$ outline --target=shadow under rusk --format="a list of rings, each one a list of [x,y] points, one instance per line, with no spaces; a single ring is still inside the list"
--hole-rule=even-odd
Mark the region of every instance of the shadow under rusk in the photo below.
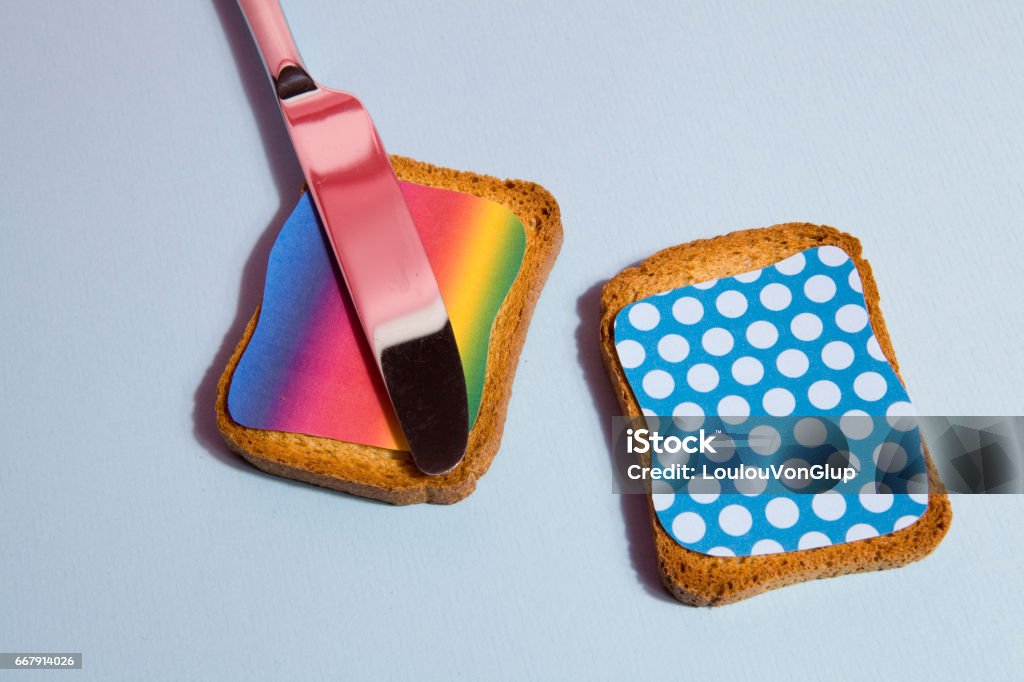
[[[604,281],[593,286],[577,299],[577,311],[579,323],[576,330],[577,359],[588,386],[594,408],[598,415],[605,437],[610,463],[615,459],[610,429],[611,418],[621,412],[610,385],[610,381],[602,360],[599,339],[601,313],[600,302]],[[668,593],[663,585],[657,565],[649,516],[647,496],[638,494],[620,494],[619,498],[629,549],[631,563],[639,581],[647,593],[661,600],[677,603]]]
[[[218,381],[248,322],[261,300],[269,254],[280,228],[299,199],[304,180],[273,98],[273,93],[245,21],[235,0],[214,0],[214,5],[233,56],[260,133],[262,143],[280,199],[280,206],[261,232],[242,270],[237,310],[218,351],[194,394],[193,419],[193,433],[197,441],[220,461],[235,468],[267,476],[230,450],[220,434],[216,421],[215,408]]]

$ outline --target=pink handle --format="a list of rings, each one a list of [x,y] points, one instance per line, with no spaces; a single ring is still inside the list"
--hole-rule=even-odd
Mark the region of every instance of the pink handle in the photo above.
[[[285,66],[294,65],[305,70],[298,51],[294,43],[285,17],[277,0],[238,0],[240,6],[258,46],[267,69],[273,79],[277,78]]]

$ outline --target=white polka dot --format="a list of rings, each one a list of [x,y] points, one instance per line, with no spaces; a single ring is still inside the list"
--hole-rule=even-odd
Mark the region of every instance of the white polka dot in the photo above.
[[[710,549],[707,552],[708,555],[720,557],[732,557],[736,554],[730,549],[726,547],[718,546]]]
[[[831,369],[836,370],[841,370],[850,366],[854,359],[854,351],[850,345],[842,341],[832,341],[825,345],[821,352],[821,358],[825,365]]]
[[[656,454],[656,457],[661,466],[668,469],[675,467],[677,465],[685,465],[690,461],[691,454],[682,449],[675,452],[670,452],[666,450]],[[665,492],[673,492],[671,484]],[[662,483],[665,481],[653,481],[652,486],[656,483]]]
[[[889,425],[894,429],[901,431],[908,431],[917,426],[917,419],[916,412],[911,404],[906,401],[898,401],[891,404],[887,409],[886,414]]]
[[[797,378],[803,375],[807,370],[809,366],[809,361],[806,355],[801,351],[794,349],[788,349],[779,354],[776,360],[776,365],[780,373],[789,378]]]
[[[887,360],[881,349],[879,344],[875,336],[871,336],[868,341],[866,347],[868,352],[871,357],[878,361],[887,362]]]
[[[820,380],[812,384],[808,390],[808,398],[812,405],[819,409],[826,410],[834,408],[839,402],[841,398],[841,392],[838,386],[833,382],[826,380]]]
[[[767,486],[767,479],[758,477],[753,478],[742,478],[734,482],[736,491],[748,497],[753,497],[763,493]]]
[[[812,417],[808,417],[799,420],[794,427],[794,435],[798,443],[803,446],[809,448],[814,448],[823,444],[827,438],[827,427],[821,420]]]
[[[828,546],[832,544],[830,539],[823,533],[816,531],[812,531],[803,535],[798,542],[798,549],[805,550]]]
[[[917,504],[928,505],[928,483],[926,474],[922,473],[912,476],[907,485],[910,499]]]
[[[705,332],[702,338],[702,344],[704,348],[709,354],[717,356],[723,356],[729,353],[735,344],[732,336],[726,329],[719,327],[715,327]]]
[[[673,488],[667,481],[661,480],[656,480],[651,482],[652,497],[655,495],[668,495],[674,493]]]
[[[861,490],[859,497],[860,505],[866,510],[873,513],[882,513],[891,508],[894,500],[893,495],[889,493],[874,492],[875,487],[875,483],[867,483]]]
[[[811,313],[801,313],[794,317],[791,323],[791,331],[797,338],[803,341],[812,341],[816,339],[821,335],[823,328],[823,324],[819,317]]]
[[[672,310],[674,318],[682,324],[691,325],[700,321],[703,317],[704,311],[703,306],[700,301],[692,297],[682,297],[673,304]]]
[[[687,373],[687,383],[695,390],[699,392],[706,393],[716,388],[719,382],[719,376],[717,370],[711,365],[705,363],[701,363],[691,367]]]
[[[642,408],[642,412],[645,417],[644,421],[649,429],[654,430],[658,430],[660,427],[660,420],[656,414],[651,410],[647,408]]]
[[[763,397],[762,403],[763,407],[768,414],[772,416],[781,417],[787,416],[792,413],[795,408],[795,400],[792,394],[787,390],[780,388],[775,388],[766,392]]]
[[[785,275],[794,275],[799,273],[805,268],[806,260],[803,253],[798,253],[781,261],[774,266],[781,273]]]
[[[863,293],[863,286],[858,271],[854,268],[850,273],[848,280],[849,285],[852,290],[858,293]]]
[[[704,421],[705,414],[702,408],[694,402],[684,402],[676,406],[673,411],[673,420],[680,429],[687,430],[695,430],[700,428]]]
[[[749,511],[742,505],[735,504],[727,506],[720,511],[718,519],[719,525],[724,532],[732,536],[741,536],[748,532],[752,525],[752,517]]]
[[[721,432],[716,432],[710,436],[711,444],[715,451],[713,453],[710,448],[702,454],[704,458],[716,463],[724,463],[732,459],[735,453],[735,443],[729,435]]]
[[[764,368],[760,361],[753,357],[748,356],[737,359],[733,364],[732,369],[733,378],[739,383],[745,386],[750,386],[759,382],[764,377]]]
[[[815,275],[808,279],[804,286],[804,292],[806,297],[813,302],[822,303],[826,302],[832,299],[836,292],[836,287],[835,283],[830,277],[823,275]]]
[[[763,555],[780,553],[784,552],[783,547],[777,541],[766,538],[756,542],[752,547],[750,554],[753,555]]]
[[[700,476],[691,479],[687,485],[687,489],[690,496],[694,501],[700,504],[710,504],[719,498],[721,487],[719,481],[713,478]]]
[[[799,490],[805,488],[810,484],[810,480],[802,477],[810,466],[809,462],[801,458],[792,458],[783,463],[783,468],[787,470],[794,470],[798,474],[793,478],[787,478],[783,476],[782,481],[784,486],[792,490]]]
[[[883,442],[874,449],[873,454],[873,459],[878,469],[887,473],[896,473],[902,471],[906,466],[908,460],[906,450],[897,443],[887,442]]]
[[[785,309],[790,303],[792,299],[792,295],[789,289],[785,286],[779,283],[771,283],[762,289],[759,297],[762,304],[765,308],[774,311],[779,311]]]
[[[859,523],[850,527],[847,531],[845,538],[847,542],[853,542],[878,536],[877,530],[871,525],[864,523]]]
[[[816,516],[825,521],[835,521],[844,515],[847,506],[844,496],[834,491],[830,491],[814,495],[812,502],[812,508]]]
[[[766,321],[756,321],[747,328],[746,335],[747,341],[754,347],[760,349],[766,349],[775,344],[778,338],[778,331],[775,326]]]
[[[712,442],[715,452],[708,451],[703,454],[705,458],[713,462],[722,463],[729,461],[735,455],[735,443],[728,434],[720,433],[714,433]]]
[[[632,369],[637,367],[642,364],[645,358],[645,352],[642,345],[636,341],[632,340],[625,340],[620,342],[615,346],[622,366],[627,369]]]
[[[709,289],[713,287],[717,284],[718,280],[717,279],[714,279],[694,284],[693,286],[698,289],[705,290]]]
[[[885,378],[880,374],[876,372],[864,372],[857,377],[854,382],[854,391],[860,398],[866,401],[876,401],[882,398],[885,394],[887,390],[887,386]]]
[[[657,326],[660,321],[660,314],[655,306],[649,303],[642,302],[634,305],[629,311],[628,316],[631,325],[635,328],[642,331],[647,331],[652,329]]]
[[[901,517],[894,522],[893,529],[894,532],[901,530],[908,527],[918,520],[919,517],[911,515],[907,515]]]
[[[675,500],[675,495],[671,493],[656,493],[651,496],[655,510],[659,511],[663,511],[671,507]]]
[[[705,536],[706,526],[704,521],[701,516],[693,512],[684,512],[676,516],[672,523],[672,533],[678,541],[685,543],[695,543]]]
[[[765,508],[765,516],[768,522],[773,526],[780,529],[787,529],[795,525],[799,518],[799,508],[793,500],[787,497],[776,497],[768,502]]]
[[[843,415],[840,420],[840,428],[845,436],[849,439],[854,440],[861,440],[869,436],[873,430],[874,426],[874,420],[865,412],[861,410],[850,410]]]
[[[738,291],[730,290],[719,295],[716,300],[716,306],[720,314],[728,318],[737,318],[743,315],[749,306],[746,297]]]
[[[848,260],[848,256],[843,250],[838,247],[829,245],[830,246],[823,246],[818,248],[817,252],[819,260],[825,265],[831,267],[836,267],[843,264]]]
[[[642,382],[643,391],[652,398],[657,399],[665,398],[672,393],[675,387],[673,378],[669,373],[662,370],[653,370],[645,375]]]
[[[835,319],[837,326],[844,331],[850,333],[854,333],[859,331],[864,328],[868,321],[867,313],[865,308],[856,304],[848,304],[843,306],[836,312]]]
[[[725,422],[729,424],[735,425],[743,423],[750,415],[750,407],[747,401],[743,398],[737,395],[728,395],[718,402],[718,416]]]
[[[781,438],[779,432],[771,426],[767,425],[759,425],[752,429],[748,435],[748,446],[758,454],[767,456],[776,452],[781,445]]]
[[[667,334],[658,341],[658,352],[661,357],[668,362],[676,363],[685,359],[689,352],[689,345],[685,338],[677,334]]]
[[[751,283],[757,280],[761,276],[762,270],[755,270],[750,272],[740,274],[734,276],[735,279],[743,283]]]
[[[860,470],[860,464],[859,459],[855,455],[848,451],[842,450],[837,450],[829,456],[827,463],[834,468],[845,468],[850,467],[858,474]]]

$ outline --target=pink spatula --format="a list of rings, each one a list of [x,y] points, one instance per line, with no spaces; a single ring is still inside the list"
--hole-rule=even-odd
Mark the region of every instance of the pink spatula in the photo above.
[[[449,318],[432,270],[397,181],[368,112],[353,95],[319,86],[306,72],[277,0],[238,0],[274,85],[281,111],[323,225],[416,464],[426,474],[441,474],[455,467],[463,457],[468,439],[468,413],[465,377]]]

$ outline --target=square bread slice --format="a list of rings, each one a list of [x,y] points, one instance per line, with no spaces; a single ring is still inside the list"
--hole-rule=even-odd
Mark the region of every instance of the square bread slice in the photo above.
[[[435,166],[399,156],[390,156],[398,179],[423,185],[453,190],[492,200],[510,209],[520,219],[527,237],[522,265],[495,319],[488,351],[483,392],[478,416],[471,431],[465,459],[452,471],[438,476],[426,476],[416,468],[409,453],[302,434],[249,428],[234,421],[228,410],[228,394],[235,369],[255,329],[261,311],[257,308],[219,380],[216,407],[217,424],[228,445],[259,469],[280,476],[394,504],[431,503],[449,504],[462,500],[474,491],[477,480],[487,471],[499,447],[514,376],[534,307],[563,240],[558,205],[549,192],[535,183],[518,180],[508,180]]]
[[[899,567],[928,555],[944,537],[953,518],[950,503],[931,459],[925,451],[930,493],[926,510],[918,521],[899,531],[864,540],[811,549],[755,556],[721,557],[696,552],[677,543],[661,525],[649,494],[648,507],[660,575],[667,590],[680,602],[698,606],[721,605],[738,601],[768,590],[808,580]],[[602,291],[600,341],[603,359],[622,410],[625,416],[643,416],[616,353],[614,330],[615,315],[627,305],[660,292],[761,269],[807,249],[829,245],[843,249],[853,261],[860,276],[872,328],[882,351],[899,377],[897,361],[879,306],[879,294],[868,262],[861,257],[861,245],[855,237],[830,227],[803,223],[788,223],[766,228],[746,230],[668,248],[619,273],[606,284]]]

